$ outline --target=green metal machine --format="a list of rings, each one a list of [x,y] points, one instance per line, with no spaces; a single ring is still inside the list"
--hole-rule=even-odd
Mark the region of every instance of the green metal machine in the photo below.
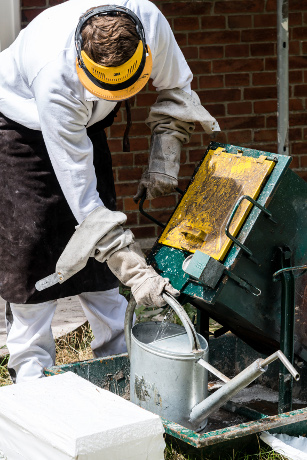
[[[180,303],[190,302],[202,312],[202,326],[200,332],[208,331],[209,316],[223,326],[220,333],[231,331],[260,353],[269,354],[280,348],[293,363],[294,354],[307,361],[306,309],[303,295],[295,300],[293,267],[301,268],[307,259],[307,184],[289,168],[291,157],[228,145],[211,143],[172,215],[149,255],[148,262],[163,276],[169,278],[173,286],[181,292]],[[291,406],[291,383],[287,383],[288,389],[282,390],[280,413]],[[297,286],[302,295],[305,289],[307,277],[300,277]],[[287,371],[281,370],[287,381]]]

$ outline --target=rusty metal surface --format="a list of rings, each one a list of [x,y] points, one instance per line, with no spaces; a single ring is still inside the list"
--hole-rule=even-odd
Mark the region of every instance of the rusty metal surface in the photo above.
[[[269,160],[263,155],[258,158],[243,155],[239,153],[235,154],[226,152],[222,147],[218,147],[214,150],[209,150],[184,196],[160,238],[158,242],[175,248],[187,250],[193,253],[198,249],[218,260],[222,260],[230,246],[231,242],[224,232],[225,225],[238,198],[243,195],[248,195],[254,198],[258,196],[263,183],[274,167],[274,162]],[[241,204],[233,220],[230,230],[233,235],[237,234],[251,208],[251,203],[246,202]]]
[[[266,417],[260,420],[248,422],[214,431],[202,434],[198,434],[190,430],[184,428],[179,425],[163,419],[166,433],[186,442],[191,445],[200,448],[241,437],[273,429],[279,427],[297,423],[307,420],[307,408],[305,408],[279,415]]]

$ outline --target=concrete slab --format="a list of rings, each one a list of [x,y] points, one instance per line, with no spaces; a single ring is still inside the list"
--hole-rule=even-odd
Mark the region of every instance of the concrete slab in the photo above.
[[[58,300],[58,305],[53,319],[52,326],[53,333],[55,338],[60,337],[76,329],[87,321],[78,298],[77,296]],[[5,310],[5,306],[6,302],[0,297],[0,357],[5,356],[8,352],[6,345]]]

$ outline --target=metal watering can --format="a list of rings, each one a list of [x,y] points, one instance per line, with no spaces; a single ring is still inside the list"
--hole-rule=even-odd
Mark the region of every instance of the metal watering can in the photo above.
[[[197,334],[192,323],[184,309],[171,294],[163,293],[163,297],[167,304],[171,306],[182,322],[183,326],[170,323],[165,323],[162,337],[160,339],[161,322],[152,322],[140,323],[132,327],[134,311],[136,306],[135,300],[131,299],[127,308],[125,320],[125,334],[128,352],[130,359],[130,400],[139,406],[196,432],[203,430],[207,423],[207,417],[267,370],[269,364],[279,358],[291,373],[295,380],[299,380],[299,374],[280,350],[265,359],[258,359],[231,380],[208,363],[208,343],[201,335]],[[208,387],[208,371],[224,382],[223,386],[207,397]]]

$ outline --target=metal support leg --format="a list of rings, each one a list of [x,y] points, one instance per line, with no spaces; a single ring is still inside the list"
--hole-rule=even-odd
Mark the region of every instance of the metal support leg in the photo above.
[[[197,309],[197,324],[196,329],[199,334],[201,334],[209,343],[209,324],[210,318],[208,314],[205,311]]]
[[[285,271],[280,274],[280,277],[282,286],[281,305],[281,321],[280,344],[280,348],[291,364],[293,364],[294,358],[294,335],[295,313],[295,283],[292,271]],[[279,414],[293,410],[292,409],[292,395],[293,379],[283,364],[280,364],[279,381],[279,401],[278,412]],[[286,249],[281,249],[281,260],[282,268],[289,267],[290,263],[291,252]]]

